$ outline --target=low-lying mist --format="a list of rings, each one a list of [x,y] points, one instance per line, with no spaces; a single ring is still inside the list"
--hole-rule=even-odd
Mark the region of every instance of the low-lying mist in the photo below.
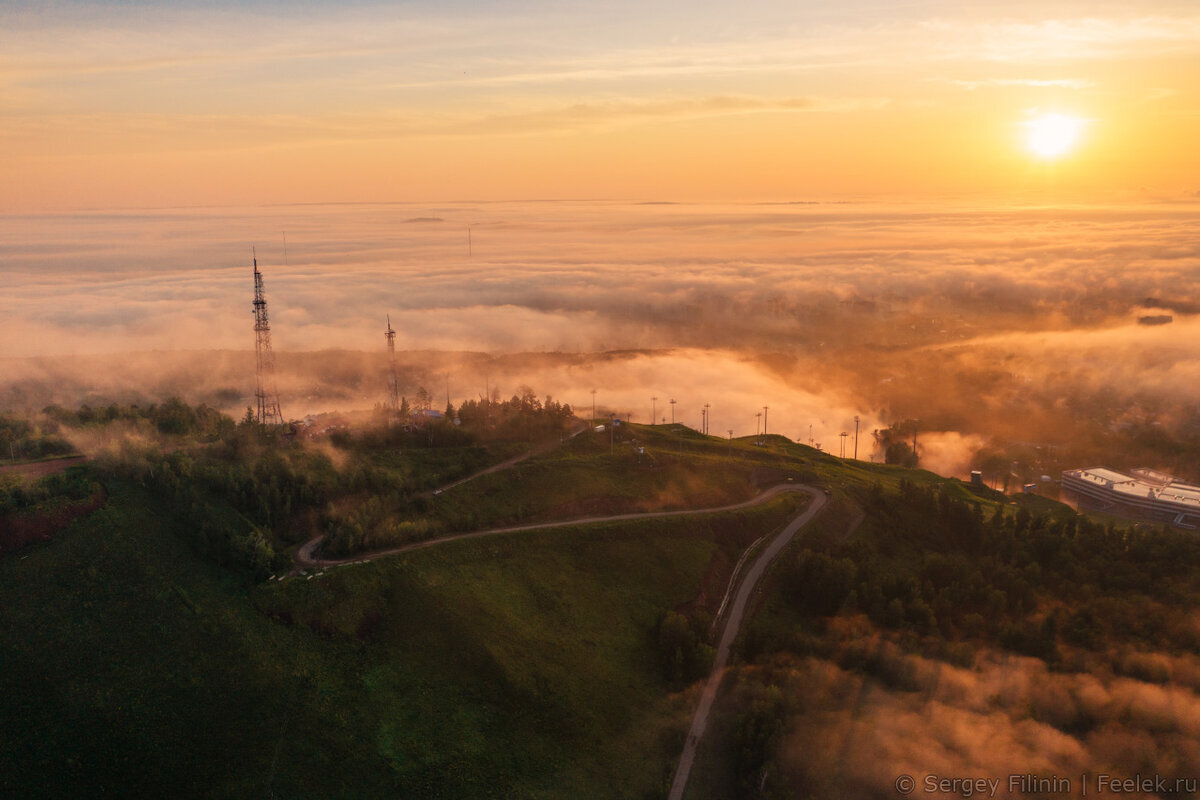
[[[3,217],[0,405],[18,408],[178,396],[241,414],[254,392],[250,249],[255,244],[266,283],[284,412],[292,418],[319,411],[369,408],[383,398],[387,366],[383,335],[387,314],[397,330],[402,392],[424,386],[442,406],[498,388],[507,398],[523,384],[589,412],[594,388],[598,410],[642,420],[671,418],[697,428],[707,402],[711,434],[745,436],[761,428],[764,405],[768,431],[851,455],[856,414],[859,457],[882,456],[870,432],[897,422],[915,427],[923,465],[957,476],[984,462],[1019,461],[1026,472],[1130,459],[1186,473],[1200,421],[1193,395],[1199,373],[1195,280],[1200,266],[1196,205],[1144,205],[1126,208],[992,209],[811,203],[708,206],[593,201],[282,207]]]
[[[1049,669],[1041,660],[992,651],[981,652],[970,667],[959,667],[906,654],[888,643],[865,639],[851,645],[868,651],[893,677],[891,686],[825,660],[809,659],[787,664],[786,684],[806,713],[780,743],[779,762],[791,785],[804,787],[812,798],[885,797],[901,775],[914,776],[919,794],[931,777],[990,778],[1002,781],[997,796],[1028,797],[1097,795],[1096,775],[1162,775],[1171,780],[1194,777],[1200,768],[1197,734],[1196,659],[1158,653],[1130,652],[1114,658],[1118,672],[1105,669],[1082,672]],[[1060,778],[1057,789],[1048,791],[1030,778]],[[961,791],[946,791],[943,795],[965,797]]]

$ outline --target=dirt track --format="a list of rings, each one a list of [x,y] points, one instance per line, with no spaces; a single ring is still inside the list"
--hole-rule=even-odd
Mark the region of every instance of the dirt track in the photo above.
[[[36,479],[52,474],[64,472],[68,467],[83,464],[87,458],[83,456],[72,457],[33,462],[9,464],[0,465],[0,473],[13,473]]]
[[[668,800],[681,800],[688,780],[699,742],[706,728],[709,714],[724,674],[732,646],[744,620],[749,602],[758,582],[768,567],[792,539],[825,505],[827,498],[824,492],[814,487],[800,485],[791,488],[808,492],[814,501],[787,525],[785,529],[773,539],[753,561],[737,587],[730,590],[735,592],[730,611],[719,640],[716,656],[696,710],[672,784]]]
[[[783,484],[771,488],[744,502],[717,507],[656,512],[646,512],[581,518],[568,520],[491,529],[452,535],[339,559],[323,559],[314,557],[314,552],[323,540],[324,536],[315,537],[304,544],[296,553],[295,560],[299,568],[316,568],[370,561],[378,558],[410,552],[455,541],[511,533],[610,522],[643,520],[656,518],[714,513],[742,509],[761,504],[785,492],[798,491],[815,492],[812,488],[793,484]]]

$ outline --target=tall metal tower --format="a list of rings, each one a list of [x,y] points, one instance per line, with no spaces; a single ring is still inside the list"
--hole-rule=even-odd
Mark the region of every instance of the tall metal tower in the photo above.
[[[257,386],[256,390],[257,410],[257,421],[264,425],[282,425],[284,421],[280,408],[275,380],[274,359],[271,343],[267,306],[263,288],[262,276],[257,267],[256,253],[252,250],[254,270],[254,298],[253,305],[255,320],[257,366]]]
[[[390,326],[390,313],[387,317],[387,329],[385,333],[390,364],[390,371],[387,406],[390,413],[393,417],[399,413],[399,401],[398,380],[395,361],[395,343],[396,331]]]

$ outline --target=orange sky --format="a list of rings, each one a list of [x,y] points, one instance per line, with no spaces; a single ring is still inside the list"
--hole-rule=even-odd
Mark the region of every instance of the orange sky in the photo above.
[[[416,3],[396,6],[245,3],[188,8],[148,3],[4,4],[0,13],[0,212],[245,203],[567,197],[699,200],[831,197],[982,197],[1019,202],[1173,200],[1196,197],[1200,182],[1200,11],[1190,2],[1002,2],[893,4],[855,0],[834,11],[797,3],[704,4],[620,3],[569,12],[549,3]],[[1025,120],[1050,111],[1087,120],[1079,145],[1057,161],[1037,159],[1024,144]]]

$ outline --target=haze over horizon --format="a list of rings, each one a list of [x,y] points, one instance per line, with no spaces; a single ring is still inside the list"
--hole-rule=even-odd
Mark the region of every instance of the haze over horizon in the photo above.
[[[379,354],[384,316],[392,313],[402,350],[594,354],[617,350],[655,351],[606,375],[618,410],[638,410],[650,396],[674,394],[741,408],[736,418],[713,417],[713,430],[753,431],[753,407],[772,404],[778,432],[829,442],[856,414],[879,425],[915,417],[974,449],[985,438],[1037,438],[1006,421],[1037,390],[1065,416],[1064,397],[1117,398],[1099,425],[1126,425],[1125,415],[1179,425],[1198,371],[1194,348],[1200,195],[1199,15],[1189,2],[942,3],[890,4],[859,0],[833,8],[767,1],[738,6],[645,4],[564,10],[548,3],[279,4],[7,3],[0,14],[0,253],[0,352],[10,359],[251,348],[248,277],[251,245],[264,268],[276,349],[284,353],[339,348]],[[241,398],[247,376],[170,368],[68,372],[44,363],[5,362],[8,397],[31,381],[70,400],[177,386],[160,374],[204,376],[193,397]],[[300,370],[289,379],[298,412],[330,398],[368,408],[375,400],[369,361],[341,388]],[[566,373],[535,360],[511,378],[580,406],[597,376]],[[1023,418],[1035,432],[1062,434],[1062,419]],[[480,375],[460,375],[458,397],[475,396]],[[1165,312],[1172,324],[1149,328],[1137,320]]]
[[[0,166],[0,211],[10,214],[57,210],[327,202],[531,199],[549,197],[722,202],[838,196],[895,199],[965,197],[1043,203],[1193,198],[1200,189],[1199,114],[1200,14],[1185,0],[1145,2],[947,2],[804,4],[759,0],[730,9],[723,4],[621,3],[566,8],[536,0],[513,3],[298,4],[261,1],[180,6],[161,2],[6,2],[0,13],[0,139],[8,156]],[[1048,115],[1071,121],[1077,141],[1067,150],[1028,126]]]

